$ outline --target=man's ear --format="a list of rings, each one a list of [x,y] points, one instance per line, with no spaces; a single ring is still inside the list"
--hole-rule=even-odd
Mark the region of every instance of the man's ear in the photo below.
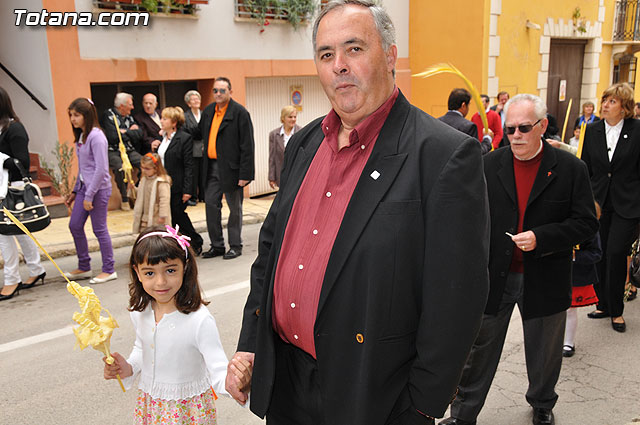
[[[387,64],[388,72],[391,72],[395,69],[397,61],[397,46],[395,45],[391,45],[388,50],[386,54],[387,58]]]

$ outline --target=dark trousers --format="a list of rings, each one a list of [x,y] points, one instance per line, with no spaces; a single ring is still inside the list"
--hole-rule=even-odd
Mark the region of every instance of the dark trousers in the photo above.
[[[498,366],[505,340],[511,315],[516,303],[522,314],[523,302],[523,275],[519,273],[509,273],[500,309],[497,315],[484,315],[480,330],[464,368],[458,394],[451,407],[451,416],[466,421],[475,421],[483,406]],[[562,348],[566,317],[566,311],[549,316],[523,320],[525,355],[529,387],[526,393],[527,403],[536,408],[553,408],[558,397],[554,389],[560,374],[562,362]]]
[[[230,248],[241,250],[243,245],[241,237],[242,223],[242,214],[243,188],[239,186],[233,191],[223,193],[217,161],[209,158],[205,192],[205,205],[207,228],[210,238],[212,248],[225,249],[221,220],[222,196],[224,194],[230,213],[227,224],[227,229],[229,244]]]
[[[638,236],[638,219],[626,219],[620,216],[612,209],[603,208],[600,220],[600,233],[603,253],[602,259],[597,265],[599,277],[599,281],[595,286],[596,291],[599,301],[597,309],[608,313],[613,317],[623,316],[624,304],[623,300],[627,274],[627,257],[630,253],[631,247]]]
[[[182,202],[182,193],[171,193],[170,204],[172,223],[174,227],[178,225],[181,233],[191,238],[190,243],[194,249],[203,247],[203,239],[195,229],[188,215],[185,210],[187,204]]]
[[[119,151],[113,151],[109,150],[108,153],[109,168],[113,171],[116,184],[121,195],[123,203],[128,201],[127,189],[127,185],[124,181],[124,173],[122,170],[122,159]],[[133,167],[132,176],[135,181],[136,169],[139,170],[140,168],[141,155],[136,151],[128,151],[127,153],[129,160]]]
[[[300,349],[283,341],[280,337],[276,335],[276,361],[275,380],[272,393],[272,397],[266,417],[267,425],[324,425],[321,395],[317,364],[316,360],[307,353]]]
[[[193,177],[192,184],[192,193],[191,193],[193,201],[204,201],[205,197],[204,184],[204,177],[202,174],[202,170],[203,166],[202,161],[202,157],[193,157],[193,166],[192,173]]]

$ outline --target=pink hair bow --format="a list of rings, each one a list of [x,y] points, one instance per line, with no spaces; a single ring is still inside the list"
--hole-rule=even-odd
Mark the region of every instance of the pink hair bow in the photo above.
[[[191,238],[187,236],[179,234],[179,225],[176,225],[175,229],[169,225],[165,225],[166,232],[152,232],[145,235],[141,238],[138,242],[148,237],[153,236],[170,237],[176,240],[181,247],[185,252],[187,259],[188,257],[188,248],[190,245],[189,240],[190,242]]]

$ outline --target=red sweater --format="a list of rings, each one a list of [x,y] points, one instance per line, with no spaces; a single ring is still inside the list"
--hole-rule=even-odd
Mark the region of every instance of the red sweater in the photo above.
[[[493,149],[497,149],[503,137],[503,133],[502,122],[499,114],[492,110],[487,111],[487,117],[489,128],[494,134],[492,141]],[[475,123],[478,129],[478,139],[482,141],[484,127],[480,115],[476,112],[472,117],[471,121]]]
[[[542,158],[544,149],[543,149],[533,158],[526,161],[521,161],[514,156],[513,160],[513,164],[518,206],[518,218],[517,233],[523,232],[523,220],[527,204]],[[524,271],[523,262],[523,254],[520,248],[514,246],[514,249],[510,271],[522,273]]]

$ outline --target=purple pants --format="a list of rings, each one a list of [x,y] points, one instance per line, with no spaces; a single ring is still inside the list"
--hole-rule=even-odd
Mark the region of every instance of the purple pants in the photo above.
[[[78,259],[78,269],[84,271],[92,270],[90,265],[91,259],[89,253],[88,244],[84,228],[87,218],[91,215],[91,222],[94,233],[98,240],[102,257],[102,272],[111,274],[115,271],[114,264],[115,264],[113,250],[111,240],[107,226],[107,217],[108,203],[111,192],[111,188],[99,190],[96,193],[93,200],[93,208],[90,212],[85,210],[83,204],[85,196],[85,186],[82,185],[76,196],[69,224],[69,228],[73,237]]]

